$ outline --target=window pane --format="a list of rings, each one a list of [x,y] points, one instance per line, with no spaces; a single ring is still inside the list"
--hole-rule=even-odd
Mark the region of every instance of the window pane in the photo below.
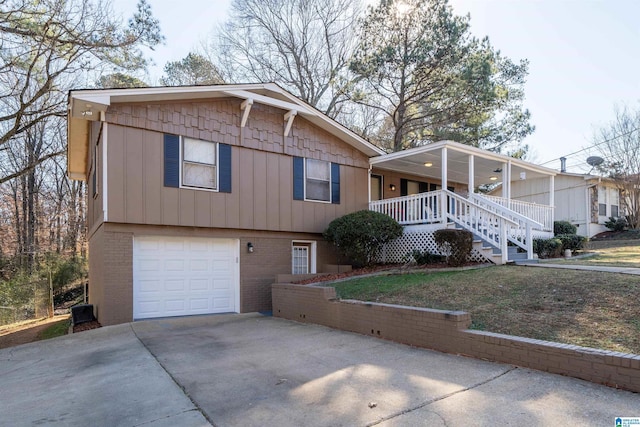
[[[183,165],[183,185],[215,189],[217,185],[216,180],[216,170],[215,166],[211,166],[198,164],[188,163],[184,162]]]
[[[216,144],[211,142],[204,141],[188,138],[184,138],[184,151],[183,160],[214,165],[216,164]]]
[[[599,203],[599,215],[602,216],[606,216],[606,204],[602,203]]]
[[[618,217],[619,215],[618,206],[616,205],[611,205],[611,216],[614,217]]]
[[[306,159],[306,177],[309,179],[328,181],[330,180],[330,163],[328,162],[310,159]]]
[[[293,246],[292,261],[293,261],[292,270],[292,274],[308,274],[308,247],[304,246]]]
[[[327,181],[323,181],[309,180],[309,178],[306,182],[306,198],[310,200],[326,201],[330,201],[330,183]]]

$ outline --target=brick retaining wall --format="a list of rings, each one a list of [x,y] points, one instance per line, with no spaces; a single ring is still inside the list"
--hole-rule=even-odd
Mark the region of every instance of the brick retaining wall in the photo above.
[[[347,300],[336,300],[335,288],[285,284],[273,284],[272,290],[273,316],[301,322],[319,324],[333,328],[377,337],[409,345],[515,365],[568,376],[623,389],[640,392],[640,355],[636,355],[544,341],[468,329],[471,323],[470,315],[465,312],[440,310]]]

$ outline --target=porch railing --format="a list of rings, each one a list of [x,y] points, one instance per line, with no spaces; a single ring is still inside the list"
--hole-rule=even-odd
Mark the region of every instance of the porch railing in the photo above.
[[[438,209],[442,195],[442,190],[429,192],[389,199],[371,201],[369,205],[370,210],[382,213],[390,216],[396,220],[399,224],[403,225],[437,223],[443,222],[442,219],[441,209]]]
[[[524,209],[545,222],[540,222],[512,209],[505,205],[506,199],[497,198],[474,194],[467,198],[446,190],[438,190],[419,194],[375,201],[371,201],[369,205],[370,210],[389,215],[402,225],[444,223],[453,222],[470,231],[501,251],[503,262],[506,262],[507,250],[507,242],[509,241],[527,251],[529,258],[533,257],[532,244],[533,235],[532,230],[547,230],[549,223],[552,230],[553,211],[551,207],[523,202],[513,203],[514,207]]]
[[[554,207],[550,206],[516,200],[507,199],[500,197],[481,194],[475,194],[475,196],[482,197],[507,208],[541,224],[542,226],[541,231],[553,232],[554,211]]]

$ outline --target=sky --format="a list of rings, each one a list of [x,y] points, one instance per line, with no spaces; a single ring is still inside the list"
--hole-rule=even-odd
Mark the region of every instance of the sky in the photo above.
[[[524,141],[530,148],[529,161],[558,170],[560,164],[559,157],[567,156],[568,172],[588,172],[590,168],[584,160],[591,155],[601,155],[596,148],[588,148],[598,141],[596,131],[614,119],[614,105],[627,105],[633,108],[640,108],[640,26],[637,21],[640,11],[640,0],[449,0],[457,15],[471,14],[471,32],[478,37],[488,36],[493,46],[514,62],[526,58],[529,62],[529,74],[526,85],[524,106],[531,112],[536,131]],[[230,0],[184,0],[178,8],[175,1],[163,0],[148,0],[166,38],[166,44],[155,49],[150,55],[155,64],[150,70],[148,79],[156,85],[166,62],[182,59],[212,33],[213,28],[226,20]],[[115,12],[128,16],[132,11],[134,2],[127,0],[114,0]]]

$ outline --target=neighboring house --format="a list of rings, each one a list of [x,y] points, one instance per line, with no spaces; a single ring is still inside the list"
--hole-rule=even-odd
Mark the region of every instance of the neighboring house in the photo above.
[[[588,237],[592,237],[597,234],[608,230],[603,224],[611,217],[618,217],[623,216],[622,207],[620,201],[620,191],[615,181],[607,178],[586,174],[578,174],[559,171],[555,178],[555,219],[569,222],[578,227],[578,234]],[[549,191],[542,180],[527,180],[512,182],[511,197],[515,200],[537,203],[542,203],[549,198]]]
[[[398,153],[384,154],[381,150],[276,85],[260,84],[71,91],[69,97],[68,130],[68,176],[88,182],[89,298],[99,322],[106,325],[153,317],[230,312],[271,311],[271,285],[276,275],[316,273],[342,261],[321,236],[330,221],[345,214],[367,208],[389,214],[405,226],[405,236],[387,247],[384,258],[396,261],[412,249],[434,249],[433,230],[454,225],[473,231],[481,245],[474,257],[502,264],[513,257],[506,252],[508,244],[519,246],[530,258],[532,237],[548,235],[553,222],[553,191],[546,206],[510,201],[508,185],[502,197],[487,197],[473,193],[474,187],[500,179],[508,184],[514,176],[545,180],[553,188],[554,171],[515,159],[447,141]]]

